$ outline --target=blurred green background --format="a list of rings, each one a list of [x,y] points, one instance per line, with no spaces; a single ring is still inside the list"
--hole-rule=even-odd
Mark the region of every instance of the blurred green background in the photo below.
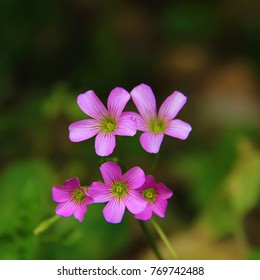
[[[0,95],[1,167],[0,176],[0,259],[155,259],[136,221],[128,212],[120,225],[107,224],[102,215],[103,205],[90,205],[83,224],[73,218],[61,219],[40,235],[35,236],[32,231],[44,220],[54,216],[56,206],[51,197],[52,185],[62,185],[66,179],[77,176],[83,184],[88,184],[100,177],[99,168],[101,160],[95,153],[93,139],[79,143],[71,143],[68,138],[68,127],[70,123],[86,118],[76,104],[77,95],[92,88],[104,102],[112,89],[119,85],[129,91],[138,84],[145,83],[151,86],[159,104],[176,89],[188,96],[188,101],[177,117],[193,125],[193,129],[187,141],[166,137],[161,148],[160,160],[154,172],[155,180],[163,182],[175,193],[170,200],[165,219],[157,219],[166,232],[181,259],[260,259],[260,127],[259,123],[260,27],[260,2],[251,0],[223,1],[127,1],[63,0],[58,1],[2,0],[0,4]],[[120,138],[124,153],[124,161],[127,168],[139,164],[147,173],[155,157],[141,150],[139,135],[134,137]],[[158,240],[158,244],[167,258],[164,246]],[[133,104],[129,102],[128,109],[134,109]],[[117,146],[114,155],[118,156],[119,150]]]

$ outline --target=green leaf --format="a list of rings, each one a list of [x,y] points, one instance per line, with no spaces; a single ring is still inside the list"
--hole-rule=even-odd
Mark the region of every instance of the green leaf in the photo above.
[[[238,154],[238,158],[228,177],[226,179],[223,187],[226,191],[226,195],[230,200],[230,206],[232,211],[237,218],[242,219],[248,211],[252,209],[256,205],[260,199],[260,153],[253,145],[248,139],[241,139],[237,144]]]

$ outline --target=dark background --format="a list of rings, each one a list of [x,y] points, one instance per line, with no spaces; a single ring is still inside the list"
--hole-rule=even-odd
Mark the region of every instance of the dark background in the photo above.
[[[103,205],[90,205],[83,224],[73,218],[61,219],[46,231],[35,237],[33,231],[42,221],[55,215],[56,204],[52,202],[51,189],[53,185],[62,185],[66,179],[77,176],[83,184],[88,184],[100,177],[99,168],[102,159],[95,154],[93,139],[79,143],[71,143],[68,138],[68,124],[86,117],[77,106],[76,99],[80,93],[93,89],[104,103],[113,87],[120,86],[129,91],[138,84],[145,83],[151,86],[159,104],[176,89],[183,92],[189,99],[177,117],[191,124],[193,129],[187,141],[166,137],[162,145],[159,163],[154,172],[155,178],[173,190],[174,196],[170,199],[166,219],[157,219],[166,232],[179,255],[183,259],[260,259],[260,165],[259,130],[260,18],[260,2],[247,0],[227,1],[124,1],[66,0],[62,1],[2,0],[0,4],[0,106],[1,157],[0,168],[0,259],[141,259],[154,258],[136,220],[128,212],[120,225],[107,224],[102,215]],[[120,137],[127,169],[139,164],[147,173],[155,157],[143,151],[139,143],[139,135],[134,137]],[[163,245],[158,241],[165,256],[169,257]],[[134,109],[133,104],[129,102],[128,109]],[[114,156],[120,153],[117,145]]]

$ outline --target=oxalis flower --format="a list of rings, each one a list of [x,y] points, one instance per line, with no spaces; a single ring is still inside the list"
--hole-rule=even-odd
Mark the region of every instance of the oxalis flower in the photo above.
[[[163,140],[164,134],[177,138],[184,140],[187,138],[192,128],[189,124],[183,121],[178,119],[174,119],[175,117],[186,102],[187,98],[180,92],[176,91],[168,97],[166,99],[162,104],[157,114],[155,97],[149,85],[141,84],[132,90],[130,94],[140,114],[133,113],[133,115],[137,121],[137,129],[145,132],[141,135],[140,140],[141,144],[144,150],[150,153],[156,153],[159,151],[161,144]]]
[[[52,197],[54,201],[59,203],[56,209],[56,214],[60,216],[67,217],[71,216],[73,213],[75,218],[82,222],[85,214],[87,210],[87,206],[93,202],[93,199],[89,196],[84,188],[80,186],[79,179],[75,177],[64,182],[64,186],[53,186],[52,191]]]
[[[131,114],[123,113],[122,112],[130,98],[130,94],[122,88],[118,87],[111,91],[107,103],[107,109],[92,90],[87,91],[87,92],[78,96],[77,101],[78,105],[83,112],[92,118],[75,122],[69,126],[69,137],[72,142],[79,142],[90,138],[96,135],[95,144],[95,151],[100,156],[107,156],[111,154],[115,148],[116,142],[115,135],[124,136],[131,136],[135,135],[137,130],[136,123]]]
[[[120,223],[124,214],[126,207],[131,213],[136,214],[141,212],[146,208],[147,202],[136,189],[141,187],[145,180],[145,175],[143,171],[140,167],[134,167],[128,171],[123,175],[120,167],[116,163],[112,162],[107,162],[102,164],[100,168],[101,173],[105,183],[97,182],[92,183],[88,190],[91,197],[93,197],[95,203],[108,202],[104,208],[103,213],[105,218],[107,222],[114,223]]]
[[[146,221],[150,219],[152,216],[153,212],[160,217],[164,217],[166,212],[167,204],[168,204],[167,199],[171,197],[173,194],[171,190],[166,187],[163,183],[156,183],[156,182],[153,176],[147,174],[145,182],[141,188],[137,190],[143,197],[148,203],[144,211],[134,216],[138,219]]]

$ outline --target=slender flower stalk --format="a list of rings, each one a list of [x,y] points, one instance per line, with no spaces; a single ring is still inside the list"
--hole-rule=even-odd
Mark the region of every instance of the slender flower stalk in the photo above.
[[[154,253],[158,259],[159,260],[163,260],[163,258],[157,246],[155,241],[148,228],[145,222],[144,222],[140,220],[139,219],[139,224],[143,232],[145,237],[146,237],[146,239]]]
[[[60,216],[55,215],[43,221],[35,228],[33,232],[36,236],[42,233],[48,229],[58,221],[61,217],[62,216]]]
[[[173,258],[173,259],[178,260],[179,258],[172,246],[170,242],[165,234],[159,225],[155,220],[155,218],[154,220],[152,217],[151,222],[153,226],[164,243],[169,251]]]

